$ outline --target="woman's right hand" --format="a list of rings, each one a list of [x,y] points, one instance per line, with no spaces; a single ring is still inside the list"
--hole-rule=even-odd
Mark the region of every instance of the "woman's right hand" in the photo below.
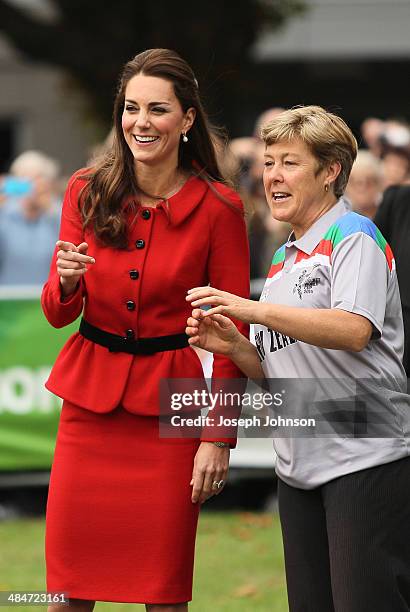
[[[208,351],[229,356],[233,353],[242,336],[232,321],[228,318],[219,314],[212,315],[208,317],[204,317],[204,312],[200,309],[194,309],[191,316],[187,321],[186,333],[189,337],[188,341],[190,345],[196,346]]]
[[[70,242],[59,240],[56,244],[59,249],[57,252],[57,258],[56,262],[57,268],[57,273],[59,274],[61,287],[63,296],[66,296],[74,292],[80,279],[88,270],[87,266],[95,263],[95,259],[87,255],[88,245],[85,241],[77,246]]]

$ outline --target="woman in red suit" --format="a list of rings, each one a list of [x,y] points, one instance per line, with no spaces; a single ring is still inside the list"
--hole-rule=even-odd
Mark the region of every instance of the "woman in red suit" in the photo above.
[[[47,320],[57,328],[68,324],[84,313],[79,329],[61,350],[46,387],[64,399],[50,484],[46,526],[47,590],[67,592],[72,610],[92,611],[95,600],[144,603],[148,611],[184,611],[191,597],[194,547],[199,507],[226,478],[229,459],[229,440],[209,441],[191,438],[169,439],[159,437],[159,381],[164,378],[202,378],[200,359],[188,344],[184,329],[190,310],[185,298],[188,288],[209,283],[245,297],[248,292],[248,251],[241,199],[224,183],[215,155],[209,125],[199,98],[198,84],[190,67],[174,52],[157,48],[138,55],[124,67],[114,107],[114,143],[111,151],[93,167],[76,172],[69,182],[63,205],[60,237],[41,300]],[[242,374],[227,357],[215,356],[213,376],[232,379]]]

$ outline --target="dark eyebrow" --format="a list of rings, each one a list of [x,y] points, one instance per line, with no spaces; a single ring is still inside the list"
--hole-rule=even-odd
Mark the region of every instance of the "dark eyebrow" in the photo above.
[[[159,101],[157,102],[151,102],[150,101],[149,106],[166,105],[170,105],[172,103],[164,101]],[[125,102],[130,103],[137,105],[137,101],[136,103],[135,101],[130,99],[126,99]]]

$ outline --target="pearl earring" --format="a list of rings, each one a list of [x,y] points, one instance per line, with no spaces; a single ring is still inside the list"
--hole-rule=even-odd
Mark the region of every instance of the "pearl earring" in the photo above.
[[[329,190],[329,184],[325,184],[324,189],[325,187],[325,192],[328,192]]]
[[[182,138],[183,142],[186,143],[188,142],[188,138],[186,134],[187,133],[183,133]]]

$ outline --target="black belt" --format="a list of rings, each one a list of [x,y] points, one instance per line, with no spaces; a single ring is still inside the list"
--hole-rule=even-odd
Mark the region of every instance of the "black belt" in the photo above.
[[[131,338],[121,336],[107,332],[90,324],[82,318],[79,329],[79,333],[89,340],[94,342],[109,349],[110,352],[124,352],[136,355],[151,355],[158,352],[180,349],[189,346],[187,334],[183,333],[151,338],[140,338],[136,340]]]

